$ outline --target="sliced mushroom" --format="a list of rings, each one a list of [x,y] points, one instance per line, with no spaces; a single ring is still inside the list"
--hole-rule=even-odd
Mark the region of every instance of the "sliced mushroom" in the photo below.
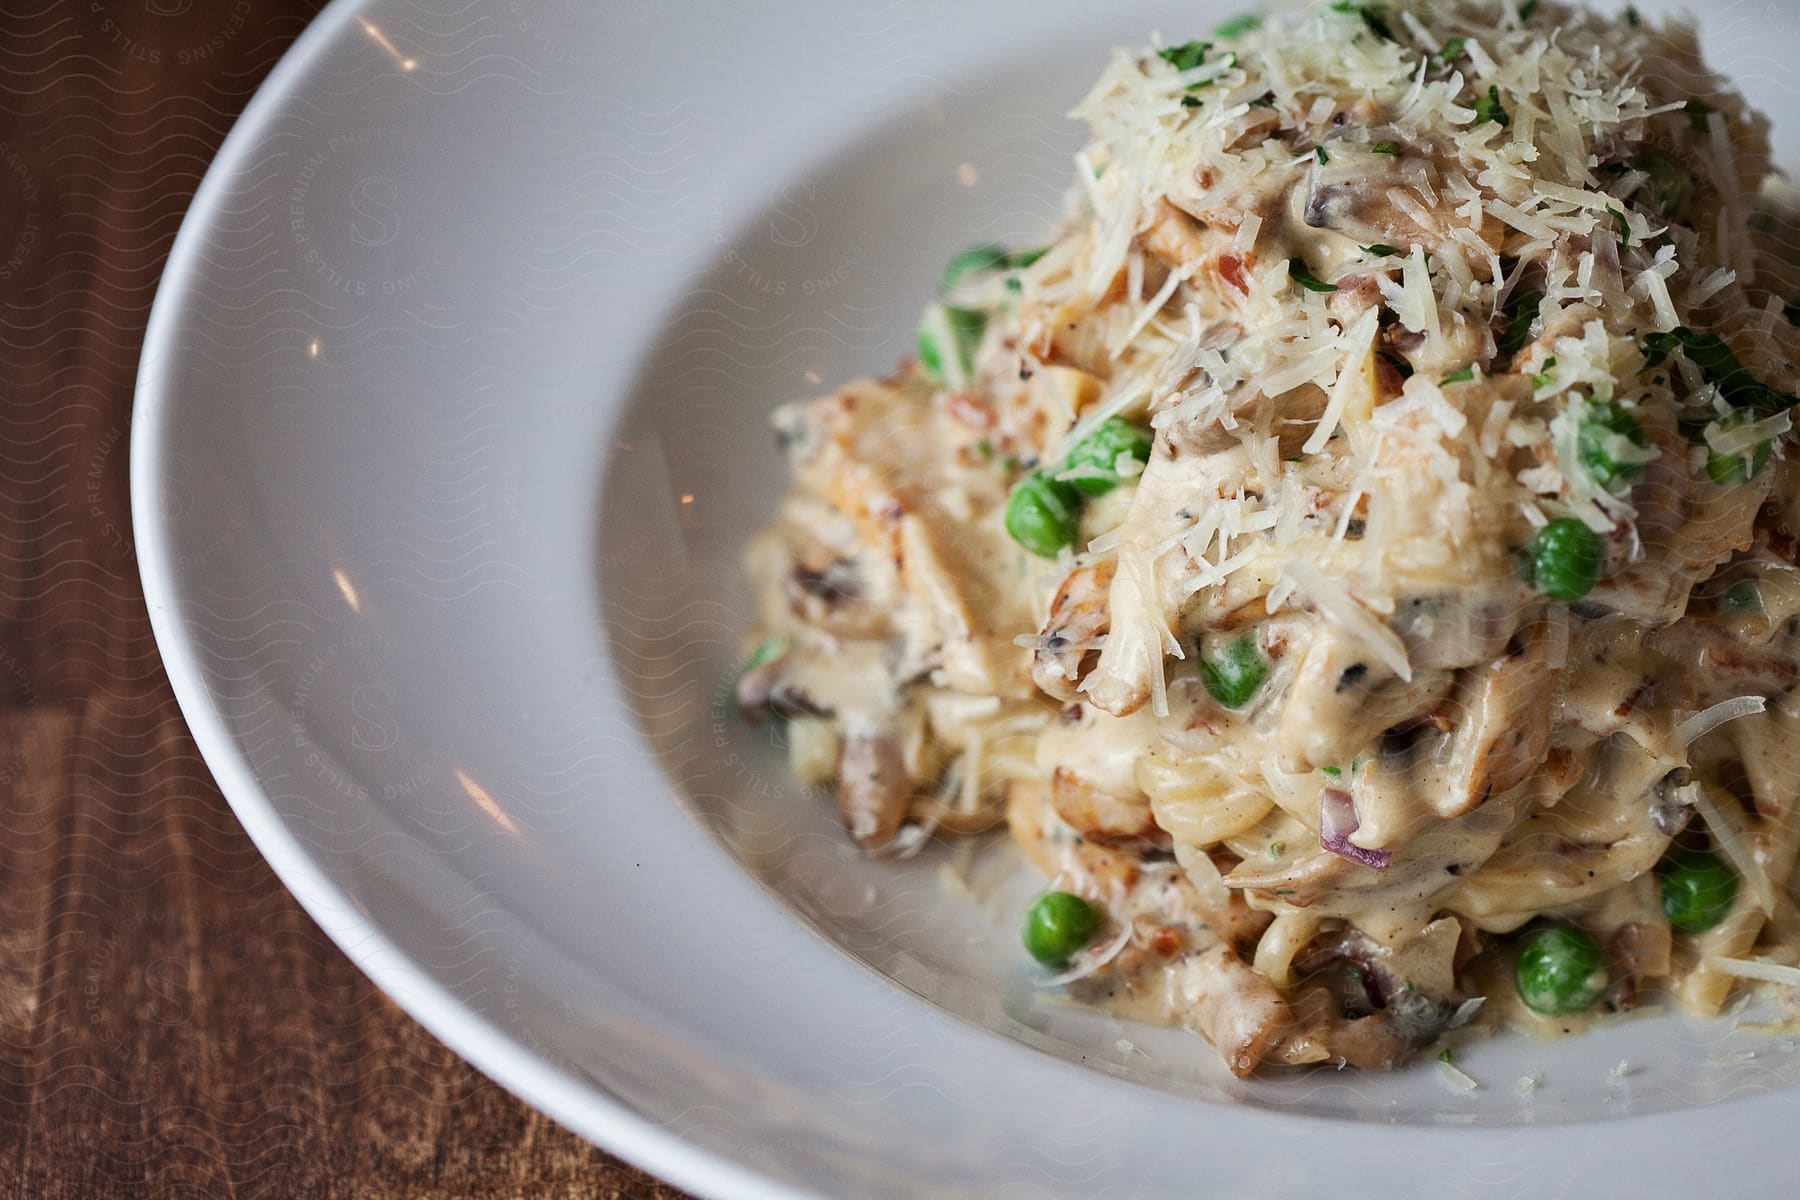
[[[1515,640],[1515,652],[1461,674],[1452,707],[1458,725],[1450,740],[1444,786],[1437,792],[1434,805],[1439,817],[1459,817],[1496,794],[1510,790],[1530,777],[1542,760],[1548,738],[1556,672],[1552,668],[1552,640],[1542,623],[1520,630]]]
[[[843,731],[843,747],[838,769],[837,799],[840,815],[846,829],[864,850],[874,851],[887,845],[898,831],[907,813],[913,785],[905,770],[900,740],[889,732],[854,728]]]
[[[747,718],[755,722],[770,714],[783,717],[829,717],[834,715],[829,707],[806,691],[790,674],[793,665],[788,656],[781,656],[752,667],[740,676],[735,687],[735,697],[739,710]]]
[[[1418,1048],[1418,1038],[1406,1030],[1388,1009],[1366,1016],[1349,1016],[1334,1010],[1336,999],[1324,988],[1309,988],[1291,1003],[1297,1020],[1304,1023],[1309,1041],[1324,1048],[1326,1056],[1364,1070],[1393,1070],[1413,1055]]]
[[[889,618],[881,604],[872,602],[864,583],[861,565],[856,558],[832,555],[803,553],[793,561],[784,580],[784,588],[792,614],[802,622],[841,637],[856,638],[881,637],[889,628]]]
[[[1480,230],[1470,230],[1465,223],[1439,220],[1443,206],[1430,204],[1420,190],[1436,172],[1436,164],[1413,147],[1405,156],[1375,153],[1364,146],[1334,139],[1326,161],[1312,164],[1304,198],[1303,219],[1308,226],[1338,231],[1361,244],[1386,243],[1403,249],[1416,245],[1440,254],[1453,247],[1468,259],[1478,278],[1485,278],[1487,253],[1498,250],[1505,228],[1495,217],[1484,217]]]

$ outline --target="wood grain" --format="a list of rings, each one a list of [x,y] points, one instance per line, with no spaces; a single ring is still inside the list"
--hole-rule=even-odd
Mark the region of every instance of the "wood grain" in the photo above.
[[[127,506],[129,418],[139,346],[159,273],[190,196],[235,115],[319,5],[300,0],[0,0],[0,549],[0,963],[0,1196],[59,1197],[675,1197],[679,1194],[587,1145],[504,1093],[424,1032],[366,981],[294,904],[238,827],[191,742],[158,663],[137,579]]]

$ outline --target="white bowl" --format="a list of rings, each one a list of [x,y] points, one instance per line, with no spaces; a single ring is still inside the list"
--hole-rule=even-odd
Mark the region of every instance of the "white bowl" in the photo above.
[[[1014,941],[1015,902],[1032,886],[996,846],[975,867],[1002,880],[988,906],[940,885],[946,852],[872,863],[851,855],[826,802],[791,782],[772,738],[733,717],[728,683],[748,609],[737,554],[785,484],[765,419],[774,403],[887,367],[905,353],[918,306],[949,251],[979,239],[1031,243],[1052,217],[1080,132],[1062,117],[1116,43],[1209,30],[1226,12],[1214,5],[968,4],[598,5],[569,0],[337,2],[279,65],[208,174],[168,266],[143,361],[133,446],[135,515],[146,590],[171,679],[205,756],[251,835],[307,909],[377,983],[477,1066],[558,1120],[681,1185],[711,1195],[1279,1196],[1380,1190],[1392,1196],[1617,1194],[1785,1185],[1798,1057],[1785,1042],[1657,1016],[1560,1044],[1492,1041],[1459,1063],[1484,1086],[1464,1095],[1429,1065],[1392,1075],[1316,1072],[1240,1084],[1194,1036],[1124,1025],[1037,992]],[[1772,113],[1791,112],[1799,33],[1791,6],[1737,4],[1709,17],[1710,49]],[[1513,1082],[1533,1070],[1544,1082],[1528,1099]]]

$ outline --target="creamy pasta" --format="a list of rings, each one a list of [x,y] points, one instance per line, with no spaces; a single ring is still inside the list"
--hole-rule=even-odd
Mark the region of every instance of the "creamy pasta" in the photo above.
[[[785,718],[795,771],[834,790],[848,834],[871,854],[1004,825],[1051,882],[1026,917],[1025,945],[1077,995],[1202,1032],[1240,1075],[1266,1064],[1394,1065],[1477,1016],[1560,1030],[1667,990],[1690,1012],[1713,1013],[1740,987],[1800,987],[1794,893],[1800,530],[1790,438],[1799,344],[1764,119],[1701,63],[1692,27],[1544,3],[1327,4],[1281,19],[1242,18],[1200,39],[1116,52],[1075,114],[1091,129],[1061,227],[1039,251],[977,247],[956,256],[922,322],[918,356],[893,375],[782,409],[775,420],[796,484],[748,558],[760,625],[737,694],[746,714]]]

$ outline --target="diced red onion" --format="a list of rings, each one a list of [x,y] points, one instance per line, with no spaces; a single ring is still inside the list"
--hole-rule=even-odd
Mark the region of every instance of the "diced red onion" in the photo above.
[[[1374,870],[1387,870],[1391,864],[1392,855],[1390,851],[1366,849],[1352,844],[1349,839],[1359,826],[1360,822],[1352,795],[1343,789],[1326,787],[1321,794],[1320,843],[1325,850]]]

